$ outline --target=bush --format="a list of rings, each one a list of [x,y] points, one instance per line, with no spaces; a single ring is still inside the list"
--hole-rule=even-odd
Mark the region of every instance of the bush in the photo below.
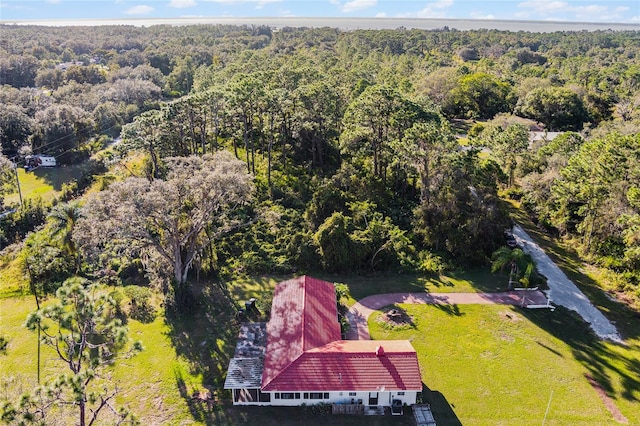
[[[479,55],[476,49],[472,47],[462,47],[458,52],[458,56],[464,61],[475,61],[479,59]]]
[[[308,415],[321,416],[325,416],[331,414],[332,410],[332,404],[320,402],[322,403],[308,405],[304,404],[301,407],[303,412]]]
[[[337,282],[335,282],[334,285],[336,293],[337,302],[340,303],[340,301],[344,298],[348,298],[350,294],[349,292],[349,288],[346,284]]]
[[[7,353],[7,348],[9,341],[5,336],[0,336],[0,353],[5,354]]]
[[[522,199],[524,195],[523,189],[515,187],[509,187],[511,188],[507,188],[503,193],[503,197],[504,196],[512,200],[518,201]]]
[[[423,251],[419,253],[419,265],[418,269],[423,272],[440,274],[446,271],[448,268],[447,264],[441,256],[434,254],[428,251]]]
[[[124,287],[124,295],[130,299],[130,307],[129,316],[132,318],[141,322],[151,322],[155,317],[155,310],[150,303],[152,294],[149,288],[132,285]]]
[[[123,294],[119,291],[118,290],[114,290],[108,295],[113,299],[117,317],[118,316],[123,316],[122,306],[122,302],[124,298]]]
[[[3,247],[20,241],[24,239],[28,233],[33,231],[45,222],[46,217],[51,207],[49,204],[46,204],[39,198],[35,200],[29,199],[24,200],[23,206],[14,213],[6,217],[2,221],[2,229],[3,233],[1,242]]]

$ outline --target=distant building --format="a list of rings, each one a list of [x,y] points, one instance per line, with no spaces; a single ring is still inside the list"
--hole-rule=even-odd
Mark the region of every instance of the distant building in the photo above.
[[[553,140],[559,135],[564,132],[558,132],[536,131],[529,131],[529,147],[538,146],[543,145]]]
[[[332,283],[304,276],[277,284],[274,294],[269,323],[247,323],[242,326],[234,357],[230,363],[224,388],[232,390],[234,405],[267,405],[290,406],[324,403],[387,407],[399,404],[414,405],[422,384],[416,351],[408,341],[341,340],[336,301],[335,289]]]
[[[81,61],[71,61],[69,62],[65,62],[58,64],[57,64],[55,68],[60,70],[62,71],[66,71],[69,67],[74,66],[82,66],[85,64]]]

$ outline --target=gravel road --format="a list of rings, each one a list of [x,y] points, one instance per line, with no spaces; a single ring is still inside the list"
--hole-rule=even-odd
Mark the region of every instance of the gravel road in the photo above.
[[[548,298],[556,305],[560,305],[576,312],[589,324],[598,337],[617,342],[622,342],[621,337],[615,327],[589,300],[549,257],[531,238],[520,226],[516,225],[512,231],[520,247],[533,258],[536,263],[538,271],[547,278],[549,289],[547,293]]]

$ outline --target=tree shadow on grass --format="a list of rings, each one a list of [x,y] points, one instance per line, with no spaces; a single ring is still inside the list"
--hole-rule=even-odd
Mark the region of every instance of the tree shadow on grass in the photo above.
[[[187,403],[194,419],[209,424],[216,424],[218,404],[211,404],[211,401],[227,400],[229,397],[223,388],[229,362],[234,352],[239,327],[236,319],[237,309],[225,289],[215,283],[204,286],[191,285],[195,303],[187,310],[177,313],[167,313],[166,321],[169,327],[168,333],[177,354],[188,361],[191,375],[202,376],[202,382],[195,386],[189,385],[181,374],[176,373],[176,382],[181,395]]]
[[[86,175],[88,167],[84,162],[80,164],[70,165],[60,165],[54,168],[40,167],[28,173],[32,173],[53,187],[55,191],[60,191],[65,183],[66,184],[83,179]]]
[[[425,384],[423,382],[422,397],[423,401],[429,404],[430,406],[436,422],[439,426],[463,426],[460,420],[456,415],[454,410],[455,406],[449,403],[445,396],[441,392],[432,390]]]
[[[457,316],[459,317],[465,315],[465,313],[460,311],[458,304],[434,304],[433,306],[450,316]]]
[[[413,317],[403,308],[399,305],[395,304],[393,305],[386,306],[381,309],[382,313],[378,320],[382,323],[385,328],[396,330],[412,328],[410,329],[416,329],[416,324]]]
[[[605,343],[596,336],[585,322],[574,312],[559,306],[555,311],[542,310],[520,309],[522,315],[541,328],[570,346],[574,358],[584,367],[588,370],[588,374],[596,381],[609,396],[615,399],[617,395],[613,385],[615,380],[612,375],[619,376],[621,390],[620,396],[629,401],[640,401],[640,356],[633,356],[637,351],[630,347],[625,350],[614,351],[616,343]]]

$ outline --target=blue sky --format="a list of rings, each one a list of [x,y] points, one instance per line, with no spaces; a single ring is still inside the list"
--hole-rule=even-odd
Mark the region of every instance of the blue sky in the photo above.
[[[408,0],[402,1],[382,0],[169,0],[0,0],[0,21],[29,20],[105,19],[148,18],[227,17],[361,17],[414,18],[469,19],[526,20],[542,20],[620,23],[640,23],[640,0],[599,0],[585,1],[563,0],[480,1],[476,0]]]

